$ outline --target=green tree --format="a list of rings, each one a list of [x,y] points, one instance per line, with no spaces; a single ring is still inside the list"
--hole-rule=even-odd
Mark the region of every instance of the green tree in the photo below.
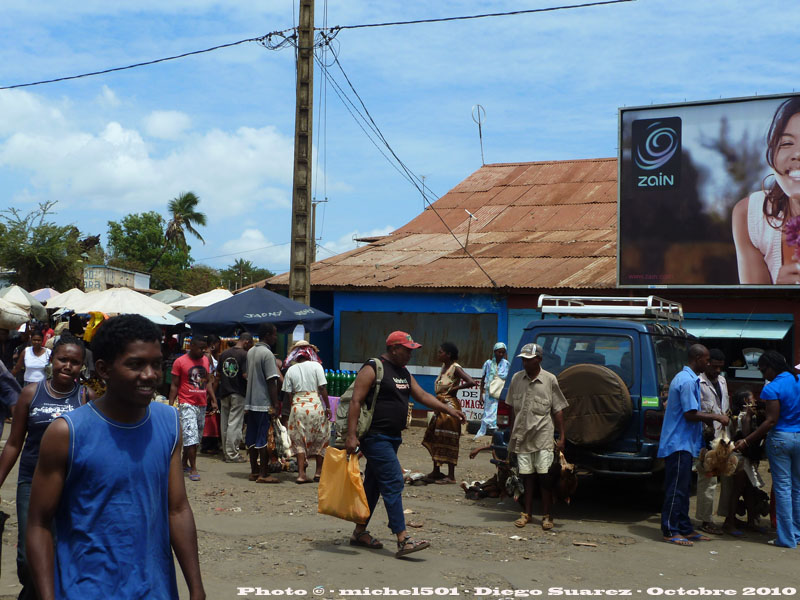
[[[274,276],[274,273],[268,269],[255,266],[251,261],[239,258],[231,265],[220,271],[220,277],[223,281],[223,285],[233,289],[237,289],[245,286],[268,278]]]
[[[143,213],[128,214],[120,222],[108,221],[107,245],[109,265],[144,272],[148,265],[158,262],[158,266],[151,271],[151,288],[160,289],[172,287],[177,288],[181,285],[182,272],[192,264],[189,246],[179,247],[173,245],[167,248],[163,246],[167,223],[155,210]]]
[[[167,225],[160,253],[151,265],[148,272],[152,272],[155,267],[160,261],[165,252],[171,247],[180,247],[189,250],[186,240],[186,233],[188,232],[205,244],[204,240],[199,232],[195,228],[195,226],[205,226],[207,221],[206,215],[198,210],[199,198],[192,192],[185,192],[168,202],[168,210],[172,216]]]
[[[79,285],[82,278],[81,255],[91,249],[92,245],[82,240],[80,231],[72,225],[60,225],[50,220],[56,201],[41,202],[38,208],[24,214],[14,207],[0,211],[0,265],[15,271],[12,281],[25,289],[30,290],[48,286],[63,290]]]
[[[209,266],[200,264],[195,264],[190,268],[182,271],[181,278],[180,289],[185,292],[194,295],[204,293],[214,289],[220,286],[220,275],[219,271]]]

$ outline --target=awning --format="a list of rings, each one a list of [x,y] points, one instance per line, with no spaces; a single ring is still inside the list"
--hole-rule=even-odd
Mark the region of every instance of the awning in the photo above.
[[[687,319],[682,323],[685,330],[698,338],[731,338],[780,340],[784,338],[794,324],[790,321],[763,321],[751,320],[747,321],[727,320],[713,320]]]

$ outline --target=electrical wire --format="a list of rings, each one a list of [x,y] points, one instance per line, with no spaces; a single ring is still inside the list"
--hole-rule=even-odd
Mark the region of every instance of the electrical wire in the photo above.
[[[276,31],[261,37],[245,39],[204,49],[181,54],[129,65],[75,75],[46,80],[0,87],[0,90],[13,89],[48,84],[99,75],[147,66],[200,54],[206,53],[251,42],[258,42],[263,44],[265,40],[275,35],[279,35],[283,36],[286,32],[292,31],[291,28],[280,32]]]
[[[565,10],[584,8],[605,5],[609,5],[630,2],[634,2],[637,0],[605,0],[590,3],[542,8],[493,13],[488,13],[464,16],[449,17],[378,23],[351,25],[340,26],[333,28],[338,30],[351,29],[382,27],[456,21],[495,17],[509,16]]]
[[[195,262],[220,258],[232,256],[237,256],[241,254],[249,253],[271,248],[283,246],[290,244],[291,241],[278,244],[273,244],[262,247],[220,255],[213,256],[194,259]]]

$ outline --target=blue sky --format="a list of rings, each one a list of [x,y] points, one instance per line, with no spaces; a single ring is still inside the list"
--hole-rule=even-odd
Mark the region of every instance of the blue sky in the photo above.
[[[443,194],[480,167],[481,155],[471,109],[477,102],[485,107],[484,152],[487,163],[617,156],[618,107],[792,92],[798,84],[796,19],[786,0],[734,1],[640,0],[629,3],[518,16],[396,27],[342,30],[335,41],[339,59],[362,99],[398,155],[436,194]],[[202,231],[207,244],[193,243],[193,257],[200,262],[223,268],[239,256],[282,273],[288,266],[294,122],[294,55],[291,49],[272,51],[250,43],[205,54],[123,72],[16,90],[0,90],[0,207],[32,208],[41,200],[58,200],[57,218],[105,239],[107,223],[131,212],[156,210],[166,215],[166,203],[183,191],[195,191],[210,222]],[[297,0],[144,0],[111,2],[91,0],[67,4],[53,0],[5,0],[0,6],[0,87],[130,64],[205,48],[293,27]],[[424,207],[420,195],[374,148],[327,85],[327,103],[319,102],[326,89],[322,75],[315,71],[316,111],[314,142],[319,158],[315,196],[329,201],[318,210],[319,259],[354,247],[353,237],[386,233],[411,220]],[[535,0],[463,2],[316,0],[316,25],[322,27],[326,4],[328,26],[430,18],[548,7],[564,3]],[[342,74],[333,66],[330,73],[344,86]]]

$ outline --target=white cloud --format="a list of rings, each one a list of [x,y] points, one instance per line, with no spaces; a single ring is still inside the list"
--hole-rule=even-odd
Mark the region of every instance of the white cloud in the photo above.
[[[241,127],[234,131],[213,130],[185,134],[178,142],[165,146],[167,154],[159,155],[139,131],[114,120],[106,120],[98,131],[88,131],[78,126],[80,114],[62,102],[47,101],[28,92],[13,92],[0,95],[0,168],[11,168],[28,175],[27,186],[11,193],[32,199],[60,198],[62,208],[77,207],[103,210],[112,218],[119,214],[149,210],[164,211],[167,201],[182,191],[193,190],[201,199],[201,209],[213,220],[242,215],[262,217],[265,211],[287,208],[290,204],[293,138],[280,133],[275,127]],[[148,132],[168,136],[185,129],[191,123],[188,115],[173,111],[154,111],[148,119]]]
[[[263,266],[273,269],[284,270],[288,268],[290,253],[290,244],[286,243],[280,244],[269,239],[261,230],[254,228],[246,228],[238,236],[223,243],[220,247],[222,253],[232,255],[219,259],[220,264],[232,264],[238,257],[251,261],[258,266]]]
[[[98,101],[101,106],[108,107],[116,107],[120,105],[120,101],[114,91],[104,84],[102,87],[101,93],[98,96]]]
[[[191,120],[189,116],[182,112],[178,111],[154,111],[144,118],[145,129],[148,135],[161,139],[170,140],[177,140],[191,125]]]

